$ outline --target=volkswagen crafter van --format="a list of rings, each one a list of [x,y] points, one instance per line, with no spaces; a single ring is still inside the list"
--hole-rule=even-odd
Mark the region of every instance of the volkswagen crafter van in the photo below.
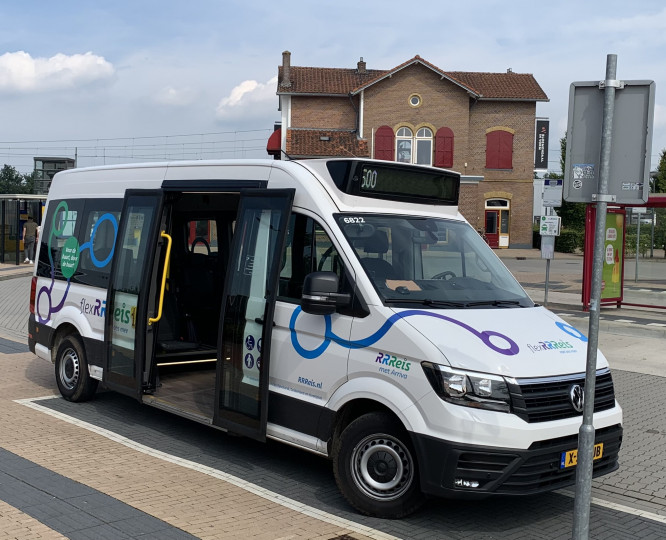
[[[296,161],[201,161],[72,169],[56,174],[50,189],[31,293],[29,343],[36,355],[54,363],[56,382],[65,400],[81,401],[93,398],[98,384],[153,406],[259,441],[271,438],[331,458],[336,483],[350,504],[364,514],[394,518],[412,513],[427,496],[479,498],[495,495],[531,495],[574,483],[586,363],[587,337],[544,307],[535,304],[458,209],[460,174],[440,169],[364,159],[323,159]],[[622,415],[606,358],[599,352],[596,371],[594,476],[615,471],[622,437]]]

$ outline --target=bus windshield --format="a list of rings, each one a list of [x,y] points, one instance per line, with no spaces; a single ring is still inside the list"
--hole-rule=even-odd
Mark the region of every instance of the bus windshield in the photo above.
[[[447,309],[501,307],[533,307],[534,304],[516,280],[476,231],[466,222],[427,217],[367,214],[339,214],[335,218],[382,299],[387,305],[410,304]]]

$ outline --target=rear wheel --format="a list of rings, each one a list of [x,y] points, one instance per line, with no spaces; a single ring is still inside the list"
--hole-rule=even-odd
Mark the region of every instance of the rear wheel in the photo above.
[[[332,455],[335,478],[339,488],[350,504],[364,514],[385,518],[401,518],[417,510],[424,500],[424,495],[420,492],[417,463],[414,452],[406,432],[398,422],[386,413],[376,412],[364,415],[351,422],[344,430],[333,448]]]
[[[75,335],[68,335],[61,342],[56,353],[55,366],[55,374],[58,387],[63,397],[70,401],[77,402],[89,400],[94,395],[98,385],[98,381],[90,377],[84,348],[79,337]]]

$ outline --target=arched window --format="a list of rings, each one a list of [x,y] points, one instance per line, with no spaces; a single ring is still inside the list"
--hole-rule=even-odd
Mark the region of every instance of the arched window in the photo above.
[[[396,134],[396,152],[395,150],[396,161],[406,163],[413,163],[425,165],[432,165],[433,145],[433,135],[432,130],[426,127],[420,128],[414,137],[413,131],[406,127],[400,127]]]
[[[413,147],[413,133],[408,127],[400,127],[396,134],[396,161],[404,163],[412,163]]]
[[[432,164],[433,132],[428,128],[422,127],[417,131],[415,144],[416,148],[414,163],[431,166]]]

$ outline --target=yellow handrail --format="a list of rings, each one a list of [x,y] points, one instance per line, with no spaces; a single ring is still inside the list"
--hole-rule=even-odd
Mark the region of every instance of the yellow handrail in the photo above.
[[[152,317],[148,319],[148,324],[149,326],[156,322],[160,320],[162,316],[164,294],[170,259],[170,255],[172,243],[172,237],[162,230],[160,237],[167,239],[167,245],[161,286],[157,316],[153,319]]]

